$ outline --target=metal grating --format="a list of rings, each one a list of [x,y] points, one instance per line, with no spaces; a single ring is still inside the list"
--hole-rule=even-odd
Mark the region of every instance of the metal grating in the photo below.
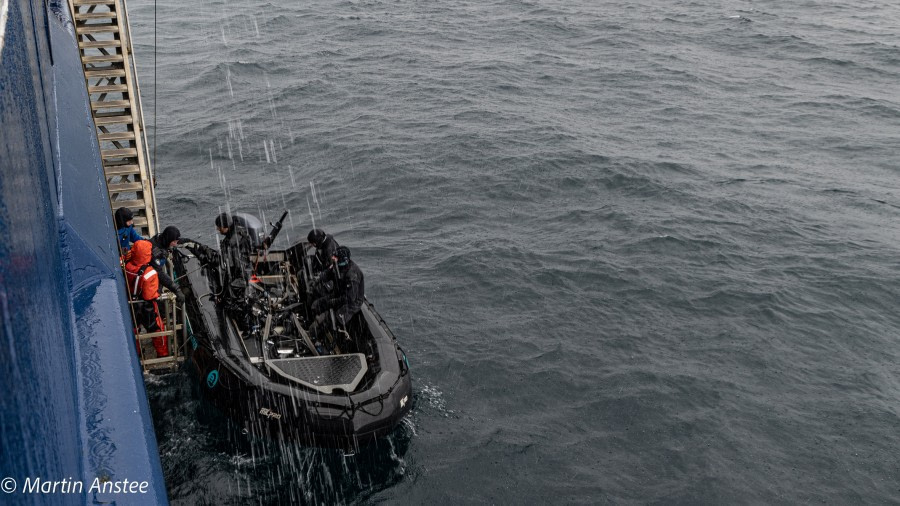
[[[267,360],[266,364],[276,373],[285,378],[299,383],[322,393],[331,394],[333,390],[339,388],[347,392],[352,392],[359,383],[367,370],[364,354],[357,353],[342,355]]]

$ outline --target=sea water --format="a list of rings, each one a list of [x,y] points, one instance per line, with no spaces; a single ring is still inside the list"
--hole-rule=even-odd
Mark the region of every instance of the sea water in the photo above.
[[[170,496],[175,504],[364,503],[439,504],[648,503],[888,503],[900,500],[900,141],[900,3],[883,1],[588,1],[584,0],[306,1],[161,0],[130,5],[145,109],[157,174],[161,223],[208,244],[216,241],[213,219],[221,210],[248,211],[270,222],[284,209],[292,211],[278,244],[303,238],[312,226],[322,227],[350,248],[366,277],[366,290],[407,351],[414,382],[414,410],[394,434],[354,457],[280,442],[252,441],[194,397],[189,374],[169,375],[148,386]]]

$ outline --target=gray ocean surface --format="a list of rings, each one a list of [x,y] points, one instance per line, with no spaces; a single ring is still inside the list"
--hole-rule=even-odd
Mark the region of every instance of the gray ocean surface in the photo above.
[[[287,443],[246,440],[230,422],[205,411],[186,373],[150,378],[150,396],[170,498],[174,504],[455,504],[478,503],[884,504],[900,502],[900,17],[900,3],[884,1],[595,1],[581,0],[307,1],[162,0],[130,3],[145,110],[156,155],[161,220],[208,244],[215,240],[213,218],[223,209],[250,211],[270,221],[287,208],[292,215],[279,244],[300,239],[315,223],[349,246],[366,276],[366,290],[407,351],[414,380],[415,409],[393,435],[354,456]]]

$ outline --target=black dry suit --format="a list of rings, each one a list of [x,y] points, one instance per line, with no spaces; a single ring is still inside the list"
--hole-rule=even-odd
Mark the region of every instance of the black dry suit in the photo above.
[[[334,267],[323,274],[329,284],[333,283],[333,292],[317,300],[313,304],[314,309],[319,312],[326,311],[333,308],[339,324],[346,325],[350,320],[360,309],[364,301],[364,277],[362,272],[352,260],[347,259],[348,265],[344,267]]]
[[[249,256],[253,248],[248,232],[241,225],[233,224],[220,243],[220,251],[219,264],[225,285],[228,290],[228,295],[235,297],[243,296],[243,290],[252,271],[252,267]]]
[[[331,234],[326,234],[322,229],[313,229],[308,236],[308,241],[316,246],[316,251],[313,263],[313,272],[320,272],[328,269],[332,264],[332,256],[335,255],[339,245]]]
[[[180,232],[175,226],[169,226],[164,229],[162,233],[158,234],[150,239],[152,246],[152,258],[151,262],[158,274],[160,284],[177,295],[179,299],[184,297],[174,281],[165,271],[167,260],[169,244],[173,241],[177,241],[180,237]]]
[[[239,299],[244,296],[247,285],[247,281],[252,272],[252,267],[249,256],[253,249],[250,237],[246,229],[239,225],[234,223],[229,215],[223,213],[216,221],[217,227],[229,229],[220,242],[220,252],[191,239],[182,239],[181,243],[190,251],[199,258],[203,265],[216,271],[218,275],[211,278],[213,282],[218,276],[218,285],[213,288],[222,299]]]
[[[338,244],[331,235],[326,235],[321,244],[317,246],[316,259],[318,264],[317,269],[326,269],[332,262],[332,256],[334,256],[336,251],[339,246]]]

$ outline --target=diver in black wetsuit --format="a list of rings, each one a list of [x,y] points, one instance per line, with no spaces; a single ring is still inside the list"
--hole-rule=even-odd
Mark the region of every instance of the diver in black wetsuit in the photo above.
[[[327,270],[332,264],[332,258],[339,247],[339,245],[332,235],[326,234],[322,229],[314,229],[309,232],[307,238],[308,242],[316,248],[316,252],[313,263],[313,273],[315,274]]]
[[[362,272],[356,264],[350,258],[350,249],[344,246],[340,246],[335,253],[336,266],[324,272],[320,279],[324,288],[327,293],[311,304],[312,313],[316,315],[313,331],[324,322],[330,309],[334,309],[337,326],[344,329],[350,321],[359,311],[364,301],[364,277]]]
[[[166,273],[166,269],[168,254],[178,243],[180,239],[180,233],[179,229],[173,226],[168,226],[160,233],[150,239],[152,246],[152,257],[151,262],[158,275],[161,284],[176,295],[176,300],[178,304],[183,304],[185,299],[184,295],[170,276]]]
[[[242,226],[236,223],[232,216],[227,213],[222,213],[216,218],[215,223],[218,231],[223,237],[218,251],[191,239],[181,239],[180,242],[199,259],[203,265],[214,268],[219,277],[209,276],[216,286],[213,287],[218,302],[231,302],[245,297],[248,279],[252,273],[252,267],[249,256],[253,249],[249,234]]]
[[[249,234],[245,228],[236,223],[228,213],[222,213],[215,220],[217,230],[223,237],[220,243],[220,252],[219,263],[223,279],[226,297],[231,298],[243,297],[246,289],[248,279],[253,271],[249,256],[253,249]]]
[[[223,236],[218,252],[191,239],[182,239],[178,241],[201,260],[202,265],[214,267],[217,271],[219,286],[214,287],[218,302],[233,302],[245,298],[249,279],[253,274],[254,267],[249,257],[256,249],[249,233],[234,217],[227,213],[222,213],[216,218],[215,222],[218,232]],[[258,249],[267,250],[274,241],[281,229],[288,213],[286,210],[277,222],[273,224],[270,234],[259,242]]]

